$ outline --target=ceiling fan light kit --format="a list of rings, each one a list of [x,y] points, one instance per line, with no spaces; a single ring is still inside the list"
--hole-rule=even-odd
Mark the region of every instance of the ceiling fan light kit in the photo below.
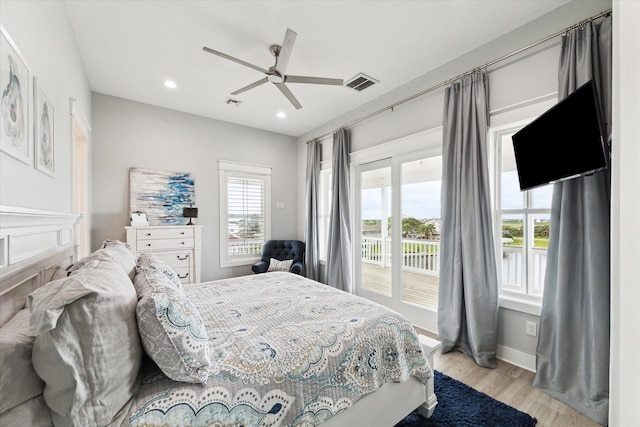
[[[303,107],[285,84],[286,83],[317,84],[324,85],[343,86],[343,79],[328,78],[305,76],[295,76],[285,74],[286,70],[297,35],[293,30],[287,29],[282,45],[271,45],[269,49],[271,53],[275,58],[275,64],[267,69],[255,65],[207,47],[203,47],[204,51],[253,69],[266,75],[267,76],[231,93],[233,95],[237,95],[269,82],[274,84],[296,109],[300,109]]]

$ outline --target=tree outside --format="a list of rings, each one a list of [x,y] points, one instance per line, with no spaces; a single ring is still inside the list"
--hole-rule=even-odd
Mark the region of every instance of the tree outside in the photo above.
[[[502,224],[502,236],[504,240],[503,243],[504,246],[523,246],[524,239],[523,232],[523,221],[520,219],[503,219]],[[550,224],[548,220],[543,221],[536,221],[534,224],[534,247],[541,248],[547,248],[548,246]]]

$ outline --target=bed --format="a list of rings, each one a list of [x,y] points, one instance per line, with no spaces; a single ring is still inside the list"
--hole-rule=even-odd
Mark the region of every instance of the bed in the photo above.
[[[71,425],[90,420],[98,425],[131,426],[189,425],[302,426],[342,426],[349,425],[392,426],[417,407],[424,416],[430,416],[437,402],[433,389],[433,374],[422,341],[406,318],[379,305],[290,273],[271,273],[202,283],[175,289],[169,272],[153,258],[130,257],[123,242],[105,242],[104,248],[78,261],[74,243],[76,216],[38,211],[0,207],[0,326],[0,335],[21,316],[29,316],[29,335],[36,335],[31,363],[44,384],[29,391],[27,400],[17,403],[16,390],[23,391],[14,378],[2,378],[1,400],[10,394],[13,402],[0,407],[0,424],[21,420],[44,425]],[[156,324],[161,312],[170,326]],[[178,300],[181,316],[170,314]],[[71,356],[58,348],[76,346]],[[19,369],[3,370],[3,375],[16,375]],[[22,309],[29,294],[30,312]],[[140,308],[153,299],[153,309]],[[166,285],[167,293],[158,292]]]

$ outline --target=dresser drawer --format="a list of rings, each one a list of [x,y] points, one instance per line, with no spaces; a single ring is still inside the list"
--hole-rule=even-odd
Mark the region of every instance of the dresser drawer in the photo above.
[[[175,270],[179,268],[190,268],[193,264],[191,251],[185,251],[183,252],[168,252],[154,253],[159,259],[167,263],[171,267]]]
[[[137,249],[140,252],[156,250],[176,249],[187,248],[194,248],[194,238],[182,238],[180,239],[145,240],[138,240]]]
[[[167,239],[190,238],[194,238],[194,229],[185,227],[175,228],[163,228],[153,229],[153,227],[149,227],[144,229],[136,230],[137,240],[158,239]]]
[[[186,267],[188,268],[174,268],[174,270],[178,277],[179,277],[182,284],[188,284],[192,283],[192,274],[190,268]]]

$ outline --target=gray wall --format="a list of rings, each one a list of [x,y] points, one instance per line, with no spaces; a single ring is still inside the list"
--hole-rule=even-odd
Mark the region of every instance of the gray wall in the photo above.
[[[298,138],[298,161],[302,166],[306,161],[306,141],[325,135],[344,125],[443,82],[465,72],[506,55],[600,12],[611,8],[611,0],[599,1],[582,0],[573,2],[478,49],[468,53],[349,113],[337,118]],[[492,113],[492,126],[508,123],[511,107],[557,91],[557,75],[560,39],[556,38],[537,47],[492,66],[489,70],[490,106]],[[442,125],[444,89],[438,89],[425,95],[351,127],[352,152],[360,150]],[[499,315],[499,340],[500,352],[511,361],[531,368],[536,346],[536,338],[525,334],[525,321],[539,322],[538,316],[519,311],[501,308]],[[304,236],[304,206],[301,202],[298,214],[298,236]],[[304,185],[299,185],[298,198],[304,201]],[[299,170],[299,183],[304,183],[305,168]],[[436,325],[422,325],[436,333]]]
[[[129,168],[136,167],[193,173],[195,180],[196,203],[200,213],[197,223],[203,226],[202,279],[209,280],[251,274],[250,266],[220,268],[219,247],[220,232],[218,202],[219,198],[218,159],[272,166],[272,238],[295,239],[297,226],[296,207],[298,201],[296,195],[297,178],[296,141],[291,137],[152,106],[98,93],[93,93],[93,186],[92,245],[94,250],[104,239],[125,239],[124,227],[128,224],[129,200]],[[285,209],[276,209],[277,202],[284,202]]]
[[[87,118],[91,118],[91,92],[65,7],[62,2],[44,1],[9,1],[1,0],[0,5],[0,17],[4,26],[24,57],[32,72],[54,106],[54,156],[55,177],[51,177],[35,170],[33,161],[29,164],[22,163],[4,154],[0,154],[0,205],[65,212],[72,212],[71,150],[70,98],[76,99]]]

